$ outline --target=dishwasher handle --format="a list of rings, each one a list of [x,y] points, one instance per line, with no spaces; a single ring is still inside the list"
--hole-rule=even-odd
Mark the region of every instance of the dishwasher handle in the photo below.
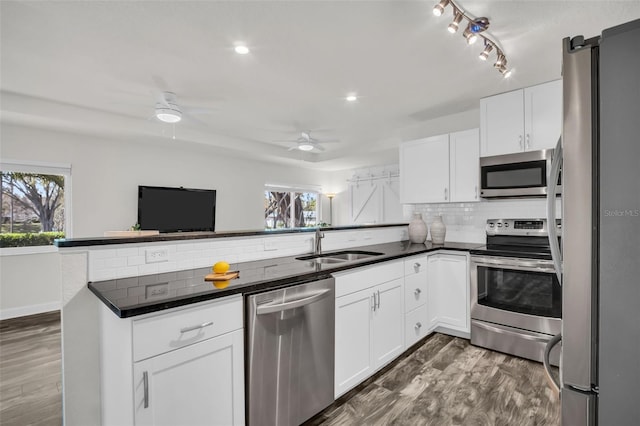
[[[327,296],[331,289],[326,289],[311,293],[308,297],[297,299],[290,301],[285,301],[284,303],[270,304],[264,304],[256,307],[256,314],[259,315],[280,312],[304,306],[317,302]]]

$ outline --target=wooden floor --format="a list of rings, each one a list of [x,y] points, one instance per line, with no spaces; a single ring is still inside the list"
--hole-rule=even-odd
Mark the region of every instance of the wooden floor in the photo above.
[[[324,411],[307,422],[306,426],[317,425],[489,425],[517,426],[532,425],[559,425],[559,401],[548,386],[541,364],[472,346],[469,341],[441,334],[435,334],[429,338],[413,352],[345,395]]]
[[[559,401],[548,387],[541,364],[472,346],[466,340],[436,333],[412,351],[341,398],[328,408],[307,422],[307,426],[324,425],[510,425],[559,425]],[[60,315],[55,312],[16,319],[0,321],[0,422],[1,426],[62,425],[60,342]]]
[[[61,351],[60,336],[60,312],[53,312],[14,319],[0,321],[0,422],[1,426],[52,425],[62,425]]]

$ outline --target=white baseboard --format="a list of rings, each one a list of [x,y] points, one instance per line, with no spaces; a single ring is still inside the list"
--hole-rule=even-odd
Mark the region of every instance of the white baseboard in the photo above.
[[[47,312],[59,310],[61,309],[61,302],[51,302],[43,304],[33,305],[21,307],[5,309],[0,309],[0,320],[2,320],[14,318],[31,315]]]

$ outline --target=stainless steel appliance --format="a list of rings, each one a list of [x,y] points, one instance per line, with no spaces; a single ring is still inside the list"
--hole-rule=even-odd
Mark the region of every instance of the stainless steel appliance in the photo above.
[[[334,341],[335,283],[332,277],[253,295],[246,296],[247,370],[247,423],[253,426],[260,425],[297,426],[334,402]]]
[[[553,149],[542,150],[525,152],[480,158],[480,173],[481,189],[480,194],[483,198],[506,197],[523,197],[546,196],[554,153]]]
[[[640,19],[603,31],[601,36],[586,40],[582,36],[563,39],[563,136],[562,260],[555,252],[556,263],[562,264],[563,308],[561,369],[561,416],[563,425],[636,425],[640,422],[640,213]]]
[[[471,292],[471,340],[472,344],[539,361],[543,360],[545,346],[552,336],[560,332],[562,312],[562,292],[550,254],[547,224],[546,219],[489,219],[486,226],[487,247],[472,251],[470,272]],[[552,352],[552,362],[557,365],[559,356],[558,352]],[[559,220],[555,226],[560,227]]]

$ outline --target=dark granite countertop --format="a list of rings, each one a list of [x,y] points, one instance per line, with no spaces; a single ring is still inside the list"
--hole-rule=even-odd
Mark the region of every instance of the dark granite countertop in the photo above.
[[[413,244],[407,241],[396,242],[351,248],[348,250],[363,250],[383,253],[382,255],[358,261],[333,264],[317,264],[313,262],[297,260],[302,255],[283,257],[232,264],[230,269],[239,271],[239,278],[223,283],[204,282],[204,277],[212,272],[210,267],[88,283],[88,288],[119,317],[124,318],[236,294],[245,294],[283,287],[327,277],[332,273],[358,267],[443,249],[447,250],[468,251],[481,246],[476,244],[450,242],[440,245],[435,245],[428,241],[423,244]]]
[[[317,228],[297,228],[270,230],[247,230],[216,232],[189,232],[163,233],[155,235],[145,236],[103,237],[96,237],[65,239],[57,239],[53,242],[56,247],[63,248],[95,246],[118,244],[124,244],[150,242],[173,241],[202,239],[244,237],[262,235],[277,235],[294,233],[315,232]],[[347,226],[325,227],[319,228],[323,231],[332,231],[362,229],[407,226],[409,223],[397,223],[393,224],[351,225]]]

